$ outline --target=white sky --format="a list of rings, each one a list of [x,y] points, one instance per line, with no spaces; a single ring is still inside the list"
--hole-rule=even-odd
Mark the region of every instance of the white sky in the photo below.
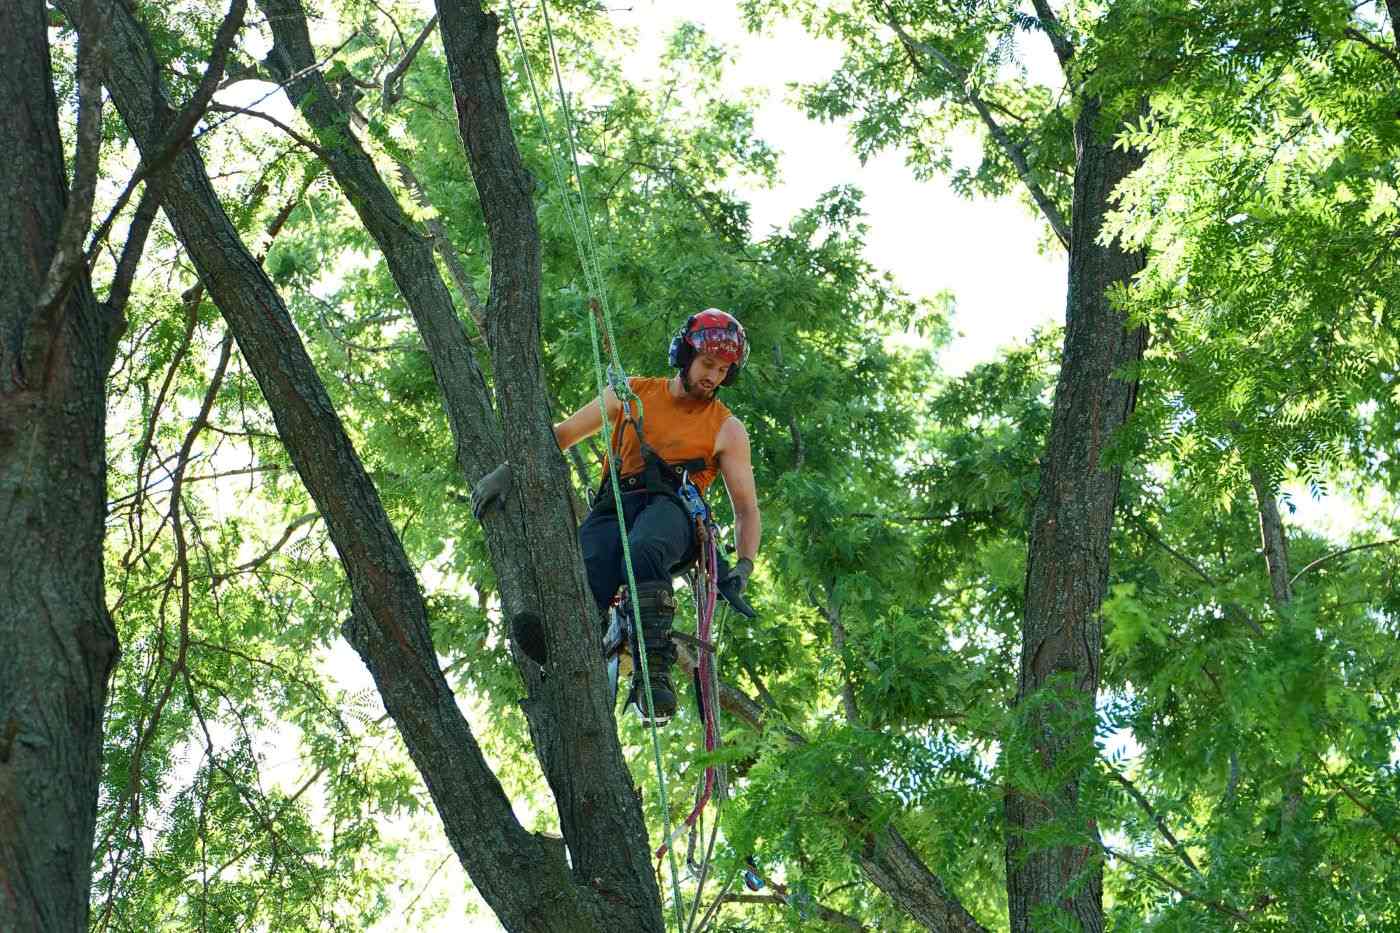
[[[743,190],[751,200],[755,233],[783,225],[824,191],[848,183],[864,190],[869,229],[867,256],[878,268],[892,272],[903,289],[915,295],[931,296],[947,289],[955,295],[957,311],[953,324],[960,336],[943,356],[943,364],[954,373],[994,356],[997,348],[1049,320],[1063,320],[1067,273],[1064,253],[1044,257],[1037,252],[1038,228],[1024,207],[1013,201],[969,201],[954,194],[944,181],[916,182],[899,152],[882,153],[863,166],[853,154],[844,126],[814,123],[792,104],[789,83],[818,81],[832,74],[839,63],[839,43],[811,38],[796,24],[786,24],[767,36],[747,34],[734,3],[681,4],[670,0],[634,0],[628,7],[609,10],[619,26],[636,29],[641,41],[628,69],[650,69],[658,57],[663,38],[685,20],[700,24],[714,38],[737,52],[724,82],[729,89],[757,88],[767,90],[767,101],[756,113],[756,135],[780,151],[780,184],[771,190]],[[1029,66],[1038,73],[1045,63],[1033,56]]]

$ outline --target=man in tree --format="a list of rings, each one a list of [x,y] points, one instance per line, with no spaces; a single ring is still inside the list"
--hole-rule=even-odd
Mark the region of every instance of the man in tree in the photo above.
[[[655,717],[661,721],[675,714],[676,701],[669,671],[677,656],[670,636],[675,608],[671,578],[697,554],[694,522],[678,492],[688,481],[703,495],[717,474],[723,477],[734,512],[738,561],[721,576],[720,591],[741,611],[749,611],[742,598],[758,547],[761,527],[747,431],[717,397],[719,388],[734,384],[749,352],[745,330],[735,317],[713,308],[691,316],[671,340],[669,362],[678,372],[672,377],[630,378],[629,387],[639,400],[627,408],[610,387],[604,395],[613,444],[608,457],[617,459],[623,515],[636,582],[636,595]],[[602,617],[626,578],[619,521],[608,472],[578,533],[589,585]],[[603,429],[603,412],[595,400],[553,427],[562,451]],[[473,492],[473,509],[478,519],[493,503],[504,502],[511,483],[510,465],[506,462],[482,479]],[[525,652],[543,664],[543,638],[536,619],[514,625],[516,640]],[[645,716],[640,665],[634,669],[631,699]]]

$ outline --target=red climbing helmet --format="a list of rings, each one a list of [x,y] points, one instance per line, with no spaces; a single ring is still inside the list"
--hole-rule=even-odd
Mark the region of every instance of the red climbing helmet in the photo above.
[[[687,369],[697,353],[711,355],[732,364],[721,386],[732,385],[749,356],[749,346],[744,328],[735,317],[721,310],[711,308],[690,316],[673,338],[669,350],[670,365],[683,371]]]

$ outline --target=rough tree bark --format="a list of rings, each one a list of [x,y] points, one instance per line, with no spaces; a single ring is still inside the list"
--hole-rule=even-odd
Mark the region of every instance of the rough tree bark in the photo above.
[[[374,488],[335,413],[282,300],[225,215],[196,149],[186,146],[172,160],[163,187],[163,208],[210,294],[220,308],[264,394],[295,467],[322,514],[349,579],[354,610],[345,632],[368,666],[388,710],[437,807],[447,837],[480,892],[507,929],[531,931],[660,930],[659,900],[643,896],[628,878],[580,874],[577,852],[572,873],[561,849],[520,826],[503,791],[481,754],[432,651],[424,602],[412,570]],[[164,94],[155,55],[148,36],[124,4],[116,4],[108,43],[113,53],[106,80],[115,103],[144,156],[152,157],[175,114]],[[609,721],[606,737],[584,736],[581,745],[617,742]],[[79,22],[83,12],[72,2],[60,3]],[[579,773],[579,782],[597,778]]]
[[[300,0],[260,0],[276,39],[265,64],[281,80],[297,74],[286,93],[313,128],[333,175],[379,246],[424,338],[456,441],[458,463],[469,483],[478,479],[511,453],[518,502],[486,514],[487,542],[507,618],[525,611],[555,619],[556,642],[561,632],[575,652],[569,676],[542,683],[533,664],[520,665],[536,700],[524,704],[536,750],[559,807],[562,832],[578,877],[619,891],[643,913],[660,910],[644,822],[616,737],[615,725],[577,552],[573,508],[556,508],[568,481],[552,434],[546,393],[539,367],[539,242],[529,190],[510,129],[494,55],[495,24],[470,4],[443,18],[454,61],[473,60],[476,67],[460,68],[459,93],[474,102],[473,118],[462,126],[463,139],[488,153],[473,159],[473,170],[487,215],[512,219],[492,226],[492,287],[486,318],[505,423],[512,429],[503,437],[464,330],[434,261],[432,242],[407,216],[353,131],[351,119],[315,67],[316,61]],[[561,647],[550,653],[558,672],[568,652]],[[569,573],[536,574],[535,567],[570,568]],[[502,189],[501,172],[517,172]]]
[[[1016,708],[1047,686],[1051,693],[1020,709],[1038,768],[1051,774],[1078,756],[1091,761],[1102,639],[1099,611],[1108,582],[1110,537],[1122,468],[1103,465],[1104,450],[1134,408],[1137,380],[1121,372],[1140,360],[1148,339],[1145,328],[1127,329],[1125,315],[1110,304],[1109,289],[1127,282],[1144,267],[1144,255],[1098,241],[1104,218],[1116,186],[1141,164],[1141,153],[1114,146],[1114,130],[1098,99],[1081,100],[1075,125],[1076,162],[1072,212],[1065,338],[1052,418],[1029,535],[1023,628]],[[1095,822],[1079,808],[1079,772],[1074,770],[1047,794],[1033,796],[1018,787],[1007,788],[1005,807],[1007,826],[1006,855],[1012,933],[1029,933],[1050,923],[1041,915],[1050,911],[1092,933],[1103,930],[1101,850]],[[1079,839],[1061,843],[1034,843],[1033,836],[1053,826]],[[1068,46],[1060,58],[1068,65]]]
[[[96,303],[84,268],[76,268],[65,298],[35,314],[44,277],[52,261],[68,198],[48,43],[46,5],[36,0],[0,4],[0,245],[0,549],[0,931],[86,931],[101,755],[101,726],[109,674],[117,654],[116,634],[105,604],[102,547],[106,499],[105,426],[106,351],[111,319]]]
[[[660,902],[644,824],[622,762],[609,688],[601,659],[601,630],[586,583],[574,533],[575,519],[568,491],[567,467],[552,433],[549,397],[541,366],[540,315],[540,243],[532,196],[533,182],[523,164],[514,139],[502,86],[497,49],[499,21],[475,0],[438,0],[439,22],[463,143],[483,210],[492,252],[486,321],[509,462],[513,464],[514,490],[508,508],[519,516],[521,540],[527,545],[543,619],[552,675],[525,705],[538,755],[557,762],[569,779],[552,787],[576,873],[583,879],[604,878],[614,893],[638,910],[636,921],[649,927],[661,923]],[[535,729],[540,704],[547,710],[554,728]]]

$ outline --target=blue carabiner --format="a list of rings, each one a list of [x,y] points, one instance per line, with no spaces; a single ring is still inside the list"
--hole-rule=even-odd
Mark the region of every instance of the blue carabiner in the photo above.
[[[689,513],[693,519],[703,522],[707,521],[709,514],[709,509],[700,494],[698,489],[690,480],[688,471],[683,471],[681,483],[677,491],[679,496],[688,509]]]

